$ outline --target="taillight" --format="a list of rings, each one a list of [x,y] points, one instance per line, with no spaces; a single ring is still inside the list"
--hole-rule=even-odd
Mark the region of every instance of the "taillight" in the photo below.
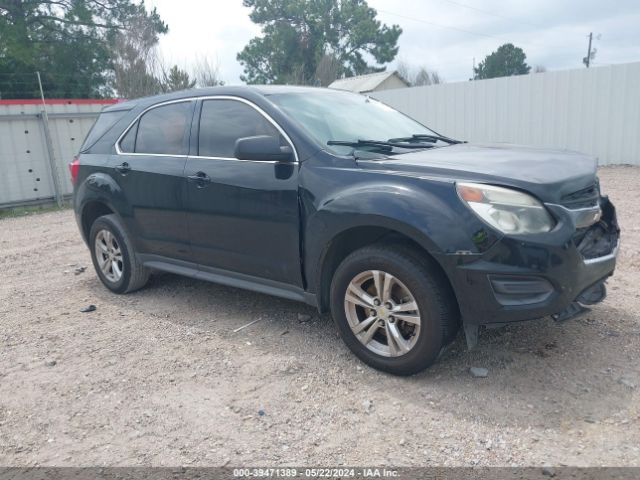
[[[73,159],[69,164],[69,168],[71,176],[71,181],[74,185],[75,184],[77,177],[79,169],[79,159],[76,155]]]

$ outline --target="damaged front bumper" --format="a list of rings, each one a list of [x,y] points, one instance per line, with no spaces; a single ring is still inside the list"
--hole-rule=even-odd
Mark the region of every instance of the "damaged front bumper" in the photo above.
[[[615,209],[607,197],[599,197],[596,204],[587,208],[571,209],[561,205],[546,205],[558,221],[556,228],[549,233],[526,236],[506,236],[496,242],[486,253],[476,256],[463,256],[449,255],[440,261],[449,262],[446,266],[456,294],[467,334],[473,336],[473,331],[482,325],[492,326],[544,317],[550,315],[559,320],[565,320],[584,311],[584,306],[602,301],[606,293],[604,282],[614,272],[619,245],[619,230]]]

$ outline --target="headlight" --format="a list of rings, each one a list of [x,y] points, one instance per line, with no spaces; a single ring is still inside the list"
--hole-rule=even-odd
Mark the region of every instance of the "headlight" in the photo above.
[[[456,189],[461,199],[484,221],[495,228],[507,234],[527,234],[548,232],[555,226],[555,222],[544,206],[535,198],[527,194],[515,190],[489,185],[470,183],[456,183]]]

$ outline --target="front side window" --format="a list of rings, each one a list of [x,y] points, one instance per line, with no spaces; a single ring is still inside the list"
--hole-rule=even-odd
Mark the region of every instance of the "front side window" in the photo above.
[[[203,102],[200,120],[198,147],[198,155],[211,157],[234,158],[235,143],[240,138],[262,135],[268,135],[280,138],[280,132],[261,114],[252,107],[239,101],[233,100],[208,100]]]
[[[154,108],[145,113],[133,126],[127,133],[120,143],[120,148],[125,152],[131,152],[149,154],[184,155],[188,154],[188,134],[191,121],[192,102],[180,102]]]

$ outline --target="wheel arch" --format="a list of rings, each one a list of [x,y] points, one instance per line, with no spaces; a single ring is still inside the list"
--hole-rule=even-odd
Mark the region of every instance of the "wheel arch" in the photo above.
[[[328,243],[318,262],[314,283],[318,306],[320,312],[327,312],[329,308],[330,287],[333,276],[340,263],[351,253],[366,246],[376,244],[396,245],[400,248],[406,248],[412,250],[418,258],[433,265],[447,283],[446,288],[450,289],[454,299],[458,303],[452,283],[446,271],[435,256],[431,252],[434,247],[432,242],[428,239],[419,237],[407,227],[400,229],[396,227],[377,225],[360,225],[345,229],[335,234]]]
[[[80,217],[80,219],[82,234],[86,242],[88,242],[91,228],[96,219],[105,215],[114,214],[115,210],[108,205],[108,203],[103,200],[89,200],[83,205]]]

